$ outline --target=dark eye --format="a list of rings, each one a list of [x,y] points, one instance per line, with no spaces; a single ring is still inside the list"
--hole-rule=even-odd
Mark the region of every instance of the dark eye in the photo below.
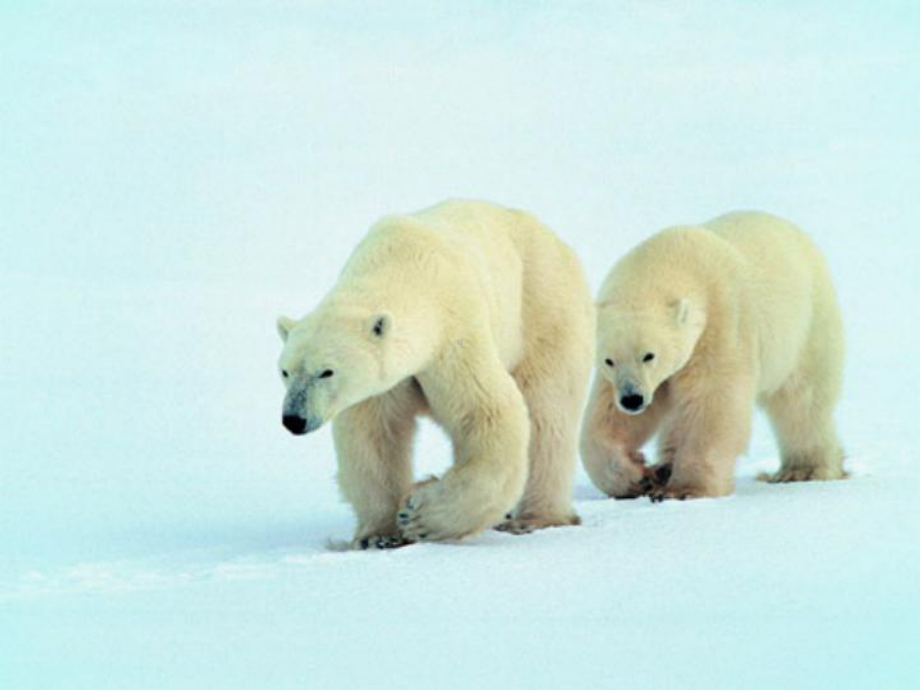
[[[319,374],[319,378],[323,379],[332,377],[334,374],[333,370],[328,369],[323,371],[323,372]]]
[[[289,372],[286,370],[282,369],[281,373],[284,378],[288,378],[289,376]]]
[[[645,354],[643,358],[643,362],[650,362],[655,359],[655,354],[651,352]]]
[[[610,367],[614,367],[615,365],[614,361],[612,359],[608,358],[606,359],[605,360],[605,364]]]

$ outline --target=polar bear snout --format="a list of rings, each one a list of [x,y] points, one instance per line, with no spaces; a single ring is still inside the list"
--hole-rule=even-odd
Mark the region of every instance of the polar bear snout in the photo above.
[[[283,426],[294,435],[303,435],[319,428],[322,424],[322,420],[317,417],[310,417],[306,418],[296,414],[284,414],[282,418]]]
[[[618,405],[623,412],[634,415],[642,412],[648,405],[650,401],[646,399],[642,392],[630,386],[619,390]]]
[[[638,412],[645,408],[644,396],[636,393],[632,394],[621,396],[620,403],[625,410],[629,412]]]
[[[293,415],[285,414],[282,418],[283,426],[295,435],[301,435],[306,433],[307,421],[306,419],[298,415]]]
[[[305,381],[301,378],[292,382],[284,400],[282,408],[282,425],[294,435],[302,435],[317,430],[328,420],[333,416],[330,410],[330,392],[327,385],[319,385],[315,379],[320,378],[328,379],[329,375]]]

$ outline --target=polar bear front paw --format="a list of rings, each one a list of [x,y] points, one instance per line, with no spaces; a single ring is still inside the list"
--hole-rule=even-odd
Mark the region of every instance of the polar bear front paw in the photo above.
[[[673,469],[673,465],[669,462],[661,462],[651,467],[646,469],[646,473],[641,482],[637,485],[638,495],[646,495],[650,496],[654,493],[664,490],[670,479]]]
[[[385,549],[394,549],[414,543],[401,535],[371,535],[359,539],[355,539],[353,543],[354,548],[362,550]]]
[[[635,499],[642,496],[649,496],[652,492],[662,488],[668,483],[672,470],[672,465],[668,463],[659,463],[650,467],[637,463],[636,467],[640,469],[641,473],[638,478],[633,478],[625,487],[614,493],[609,494],[614,498],[619,500],[630,499]]]
[[[430,479],[415,485],[413,491],[404,502],[397,515],[397,524],[403,537],[413,541],[441,541],[461,538],[491,526],[500,520],[502,512],[492,506],[488,496],[467,490],[460,490],[448,479]]]
[[[427,525],[424,512],[422,510],[425,498],[420,491],[416,491],[407,498],[397,516],[397,524],[404,539],[415,541],[436,540],[440,536],[435,534],[433,528]]]
[[[652,468],[647,465],[646,456],[639,450],[628,450],[619,449],[610,457],[606,457],[596,463],[595,471],[591,474],[592,480],[596,486],[609,496],[615,499],[633,499],[646,495],[661,482],[656,481]]]

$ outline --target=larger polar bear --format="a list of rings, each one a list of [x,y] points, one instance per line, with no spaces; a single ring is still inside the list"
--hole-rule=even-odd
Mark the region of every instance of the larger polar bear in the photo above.
[[[685,226],[664,230],[630,251],[611,270],[598,297],[597,376],[588,405],[581,443],[583,462],[595,485],[613,497],[630,497],[649,492],[654,499],[725,495],[732,492],[735,460],[747,447],[755,404],[761,404],[771,420],[781,451],[781,469],[770,479],[777,481],[842,478],[842,454],[832,415],[841,388],[844,348],[842,322],[830,276],[819,250],[799,229],[782,219],[762,213],[736,211],[697,227]],[[659,431],[659,465],[647,468],[640,448]]]
[[[340,489],[357,514],[356,547],[394,547],[408,541],[456,539],[498,524],[513,510],[504,527],[514,532],[579,522],[570,501],[577,451],[577,426],[593,364],[594,306],[582,269],[574,253],[532,215],[482,202],[449,201],[413,214],[387,217],[375,224],[350,257],[335,286],[312,312],[298,322],[281,316],[277,324],[285,345],[278,364],[287,390],[283,410],[283,424],[295,434],[307,433],[332,419]],[[411,455],[417,416],[427,413],[447,431],[453,441],[454,463],[441,479],[414,484]]]

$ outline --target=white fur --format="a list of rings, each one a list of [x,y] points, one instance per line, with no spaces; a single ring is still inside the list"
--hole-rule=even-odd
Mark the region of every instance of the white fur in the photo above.
[[[383,218],[353,252],[337,283],[316,309],[298,322],[279,318],[279,331],[285,340],[279,368],[288,372],[285,411],[321,422],[333,420],[341,490],[357,513],[356,545],[394,544],[397,540],[455,539],[494,526],[511,510],[515,513],[505,527],[517,531],[578,522],[570,501],[577,442],[576,427],[593,361],[594,308],[582,270],[573,252],[530,215],[481,202],[449,201],[415,214]],[[411,453],[417,415],[428,413],[452,436],[455,464],[441,479],[412,484]],[[381,319],[385,325],[383,334],[374,331]]]
[[[762,405],[771,419],[781,451],[782,465],[772,481],[842,478],[842,454],[832,416],[840,391],[844,351],[842,322],[829,272],[819,251],[803,232],[787,222],[764,213],[738,212],[722,216],[699,227],[684,226],[664,230],[632,250],[615,265],[601,289],[598,301],[597,374],[583,427],[581,447],[584,464],[595,485],[614,497],[628,497],[650,491],[658,498],[726,495],[732,491],[735,459],[747,447],[754,404]],[[671,470],[670,479],[646,467],[638,449],[659,431],[659,466]],[[624,391],[643,394],[647,406],[637,415],[627,414],[620,401]]]

